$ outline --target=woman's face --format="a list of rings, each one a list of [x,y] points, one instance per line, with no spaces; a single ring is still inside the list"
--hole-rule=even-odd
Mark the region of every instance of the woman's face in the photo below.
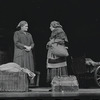
[[[26,24],[20,28],[22,29],[20,30],[27,31],[28,29],[28,24]]]
[[[55,29],[51,24],[50,29],[52,31]]]

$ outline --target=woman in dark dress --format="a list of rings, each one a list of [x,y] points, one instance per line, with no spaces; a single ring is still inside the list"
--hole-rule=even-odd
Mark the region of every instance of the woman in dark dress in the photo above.
[[[65,41],[67,44],[68,40],[67,37],[65,33],[62,28],[62,27],[58,21],[52,21],[50,25],[50,28],[52,32],[50,38],[49,42],[47,44],[48,53],[47,54],[47,81],[50,82],[51,82],[54,77],[57,76],[68,75],[67,68],[67,62],[66,57],[60,57],[56,55],[51,52],[51,49],[54,43],[55,44],[56,42],[57,45],[61,45],[65,47],[67,50],[67,46],[65,46]]]
[[[20,65],[21,67],[26,68],[33,72],[34,72],[34,62],[33,57],[32,50],[34,47],[34,43],[32,37],[32,36],[28,31],[27,33],[28,27],[28,23],[26,21],[22,21],[18,24],[17,28],[20,28],[20,30],[15,32],[14,35],[14,62]]]

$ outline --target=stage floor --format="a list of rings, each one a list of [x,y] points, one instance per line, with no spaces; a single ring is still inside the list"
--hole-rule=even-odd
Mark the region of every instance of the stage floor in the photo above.
[[[53,93],[55,92],[50,92],[49,89],[51,89],[46,87],[43,87],[39,88],[32,88],[28,89],[31,91],[27,92],[0,92],[0,98],[7,98],[7,100],[13,98],[17,98],[18,100],[18,98],[21,100],[23,99],[20,99],[21,98],[28,98],[26,97],[33,98],[38,98],[35,100],[39,99],[37,100],[40,100],[41,97],[41,100],[44,98],[47,98],[49,97],[50,99],[51,100],[52,97],[54,99],[57,98],[55,99],[59,98],[63,98],[61,97],[66,98],[74,98],[75,100],[78,99],[80,100],[80,97],[84,98],[85,97],[89,98],[88,99],[88,100],[93,98],[98,100],[99,97],[100,99],[100,89],[99,88],[89,89],[79,89],[79,91],[77,92],[68,92],[60,93],[62,92],[57,92]],[[15,99],[13,99],[15,100],[17,99]],[[44,99],[46,100],[48,99]]]

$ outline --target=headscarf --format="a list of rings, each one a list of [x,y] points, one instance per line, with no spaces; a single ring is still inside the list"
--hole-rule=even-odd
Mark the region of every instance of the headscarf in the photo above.
[[[17,24],[17,28],[20,27],[24,26],[25,24],[29,24],[25,21],[20,21],[18,25]]]
[[[55,27],[53,28],[62,27],[58,21],[52,21],[50,24],[50,26]]]

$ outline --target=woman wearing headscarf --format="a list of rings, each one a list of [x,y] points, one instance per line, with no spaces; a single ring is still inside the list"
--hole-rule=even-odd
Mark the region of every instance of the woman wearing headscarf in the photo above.
[[[68,48],[65,44],[69,43],[68,42],[67,36],[66,35],[62,27],[58,21],[52,21],[50,24],[50,28],[52,32],[50,37],[49,41],[46,46],[48,50],[47,57],[47,81],[49,82],[53,81],[52,80],[55,76],[59,76],[68,75],[67,68],[67,64],[66,57],[64,56],[61,57],[56,55],[53,53],[52,54],[52,49],[51,49],[54,44],[55,46],[55,42],[57,46],[58,45],[64,46],[67,50]]]
[[[33,72],[34,72],[34,62],[33,57],[32,50],[34,47],[34,42],[32,38],[32,35],[27,31],[28,29],[28,23],[26,21],[22,21],[18,24],[17,28],[20,28],[20,30],[16,31],[14,34],[14,62],[21,66],[22,68],[26,68]]]

